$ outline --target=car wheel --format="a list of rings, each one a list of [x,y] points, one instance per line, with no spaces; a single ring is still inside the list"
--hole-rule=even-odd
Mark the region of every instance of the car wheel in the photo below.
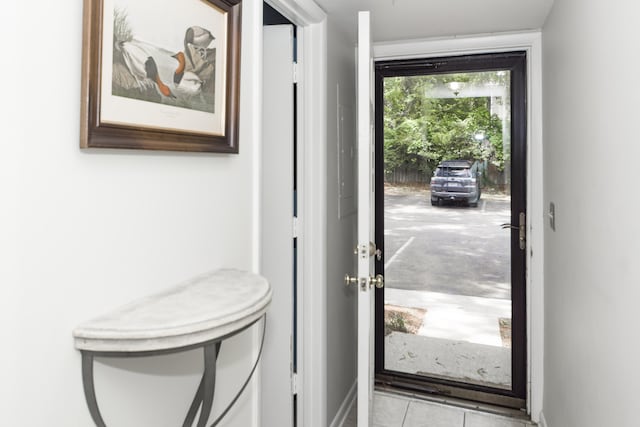
[[[471,207],[477,207],[480,199],[480,191],[478,190],[476,198],[473,200],[469,200],[468,202],[468,206]]]
[[[431,205],[434,206],[438,206],[440,205],[440,201],[438,200],[433,200],[432,198],[431,203]]]

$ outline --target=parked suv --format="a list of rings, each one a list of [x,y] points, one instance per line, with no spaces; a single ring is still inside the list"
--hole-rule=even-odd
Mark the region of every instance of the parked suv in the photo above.
[[[431,204],[435,206],[440,204],[444,201],[452,201],[463,202],[473,207],[477,207],[481,194],[479,182],[477,162],[472,162],[464,160],[450,160],[446,161],[442,161],[438,166],[430,182],[431,200]]]

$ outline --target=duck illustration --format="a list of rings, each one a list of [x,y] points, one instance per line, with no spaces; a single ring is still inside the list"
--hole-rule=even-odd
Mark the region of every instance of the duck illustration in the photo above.
[[[133,42],[120,42],[118,46],[126,66],[132,75],[136,80],[140,87],[147,78],[147,71],[145,64],[149,55],[141,46]]]
[[[171,57],[175,58],[178,62],[178,66],[175,71],[174,74],[173,80],[175,84],[179,84],[182,79],[183,78],[186,66],[186,61],[185,56],[183,52],[179,52]]]
[[[199,26],[192,26],[187,29],[185,35],[184,41],[184,45],[187,58],[190,62],[191,66],[195,66],[193,59],[190,52],[189,45],[192,45],[198,48],[207,48],[215,38],[210,31],[206,29]]]
[[[148,90],[161,96],[165,99],[175,99],[188,104],[195,97],[203,96],[209,82],[213,81],[213,66],[205,62],[198,56],[197,47],[189,43],[194,62],[201,68],[195,69],[189,61],[185,52],[171,51],[137,38],[126,41],[116,42],[114,47],[120,54],[119,58],[131,77],[129,80],[119,78],[117,83],[122,85],[129,84],[124,89],[136,89],[144,92]],[[199,43],[205,43],[208,37],[206,37],[194,40]],[[194,35],[198,32],[194,30]]]
[[[160,93],[166,97],[175,98],[175,97],[168,86],[161,81],[159,74],[157,65],[153,57],[149,56],[143,65],[145,65],[146,75],[148,78],[155,82]]]
[[[175,92],[183,95],[190,96],[198,95],[202,91],[202,87],[204,83],[200,77],[194,73],[190,72],[185,72],[185,73],[179,84],[175,85]]]
[[[201,91],[203,84],[202,79],[195,73],[191,71],[187,71],[186,60],[185,54],[182,52],[179,52],[171,56],[179,62],[173,76],[173,82],[174,82],[176,91],[189,95],[193,95],[197,94]]]

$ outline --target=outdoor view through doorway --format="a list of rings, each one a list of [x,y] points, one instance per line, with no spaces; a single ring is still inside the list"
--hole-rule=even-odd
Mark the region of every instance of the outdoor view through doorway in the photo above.
[[[385,277],[384,302],[384,330],[377,332],[377,373],[397,374],[405,378],[427,378],[436,382],[463,386],[510,395],[514,388],[514,367],[512,343],[513,291],[512,251],[517,244],[520,225],[512,219],[519,217],[512,203],[512,70],[507,68],[476,71],[384,76],[376,88],[383,91],[382,116],[383,152],[383,184],[382,209],[378,205],[378,227],[383,226],[385,256],[381,266]]]

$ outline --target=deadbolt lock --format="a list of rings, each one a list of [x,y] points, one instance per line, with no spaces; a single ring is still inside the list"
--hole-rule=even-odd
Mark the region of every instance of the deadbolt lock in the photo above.
[[[382,255],[382,251],[376,247],[376,244],[372,242],[370,242],[369,245],[369,256],[371,257],[375,256],[378,262],[379,260],[380,262]]]
[[[382,257],[382,251],[376,247],[375,243],[369,242],[369,246],[363,245],[355,247],[354,251],[354,255],[359,255],[363,258],[370,257],[375,257],[377,261],[381,261]]]

